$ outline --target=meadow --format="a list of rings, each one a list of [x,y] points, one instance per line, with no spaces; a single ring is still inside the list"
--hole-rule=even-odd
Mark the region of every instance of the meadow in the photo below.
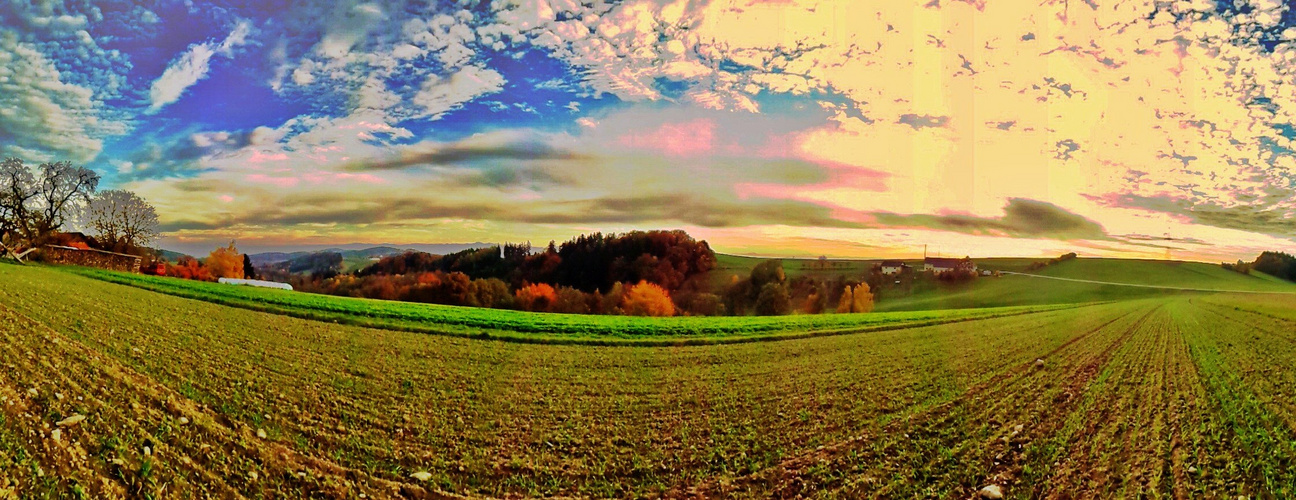
[[[1068,497],[1289,497],[1296,494],[1296,409],[1290,394],[1296,385],[1296,307],[1289,295],[1172,294],[852,334],[726,345],[654,346],[544,345],[436,335],[304,319],[197,300],[96,280],[64,269],[0,265],[0,490],[23,498],[222,498],[706,497],[969,497],[986,485],[999,485],[1009,498]]]
[[[679,345],[743,342],[851,333],[1024,313],[1069,305],[1009,307],[956,311],[919,311],[883,314],[809,315],[758,317],[680,317],[656,318],[604,315],[540,314],[521,311],[401,302],[303,293],[117,272],[90,268],[65,268],[69,271],[91,278],[224,305],[338,323],[452,336],[462,336],[537,343]]]
[[[1078,303],[1099,300],[1126,300],[1173,295],[1191,296],[1195,293],[1176,290],[1054,280],[1013,275],[979,278],[971,283],[950,285],[940,284],[918,288],[911,296],[885,297],[878,301],[877,311],[911,311],[937,309],[988,307],[1017,305]],[[1193,262],[1146,260],[1081,258],[1034,270],[1026,270],[1026,259],[984,259],[976,261],[981,268],[1026,273],[1047,277],[1164,287],[1194,288],[1233,291],[1291,293],[1296,290],[1296,285],[1256,272],[1246,275],[1227,270],[1218,265]]]

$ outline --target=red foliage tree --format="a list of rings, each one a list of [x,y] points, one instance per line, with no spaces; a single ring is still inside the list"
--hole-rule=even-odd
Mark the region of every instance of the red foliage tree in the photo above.
[[[205,281],[215,281],[215,279],[209,270],[195,259],[189,256],[182,256],[175,265],[166,264],[166,275],[185,279]]]
[[[549,312],[557,300],[557,293],[551,285],[543,283],[537,283],[535,284],[525,284],[515,292],[517,304],[523,310],[538,312]]]

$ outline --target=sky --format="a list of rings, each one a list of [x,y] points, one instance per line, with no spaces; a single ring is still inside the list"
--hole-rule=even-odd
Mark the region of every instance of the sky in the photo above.
[[[1230,261],[1268,250],[1296,250],[1296,13],[1280,1],[949,0],[895,1],[696,0],[374,1],[168,1],[0,0],[0,155],[35,162],[68,160],[100,172],[103,188],[131,189],[156,206],[163,226],[158,246],[197,254],[234,239],[246,250],[287,249],[348,243],[439,243],[565,240],[581,233],[681,228],[724,252],[753,255],[867,257],[959,256],[1049,256],[1074,251],[1080,255]]]

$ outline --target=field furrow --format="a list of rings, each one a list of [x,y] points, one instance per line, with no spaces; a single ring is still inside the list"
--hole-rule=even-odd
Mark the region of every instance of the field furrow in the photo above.
[[[835,336],[725,345],[675,346],[536,345],[369,328],[245,310],[82,278],[51,269],[2,267],[0,287],[0,472],[26,496],[155,497],[422,497],[432,495],[635,497],[969,497],[985,485],[998,485],[1012,498],[1283,496],[1296,490],[1296,421],[1293,326],[1296,317],[1279,303],[1248,297],[1178,295]],[[88,417],[51,440],[58,421],[74,413]]]

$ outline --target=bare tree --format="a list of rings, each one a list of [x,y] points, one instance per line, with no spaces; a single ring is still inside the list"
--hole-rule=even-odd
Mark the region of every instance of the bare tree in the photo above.
[[[75,167],[69,162],[45,163],[41,165],[37,198],[40,216],[36,220],[38,234],[42,236],[61,228],[70,216],[77,213],[82,203],[88,202],[98,186],[100,178],[98,174],[83,167]]]
[[[0,162],[0,243],[17,237],[17,233],[24,224],[19,222],[28,218],[27,211],[36,194],[31,188],[34,184],[34,177],[28,168],[23,164],[22,160],[15,158],[9,158]]]
[[[122,190],[110,190],[98,193],[87,205],[82,223],[97,235],[102,242],[117,250],[127,250],[147,244],[156,236],[159,222],[155,208],[133,192]]]
[[[0,250],[11,253],[17,258],[23,254],[16,253],[24,247],[36,247],[44,239],[64,225],[71,214],[76,213],[84,202],[88,201],[98,185],[99,177],[96,173],[83,167],[75,167],[69,162],[42,163],[35,175],[20,159],[10,158],[0,162]]]
[[[8,158],[0,162],[0,256],[11,255],[19,261],[22,256],[9,246],[18,244],[18,240],[28,218],[28,210],[35,193],[31,188],[34,184],[34,177],[22,160],[15,158]]]

